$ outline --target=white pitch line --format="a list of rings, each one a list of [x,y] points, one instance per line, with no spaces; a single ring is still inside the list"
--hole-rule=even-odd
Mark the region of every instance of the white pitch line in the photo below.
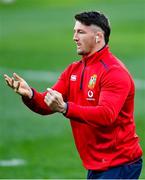
[[[21,159],[12,159],[10,160],[0,160],[0,167],[8,167],[17,166],[21,166],[26,164],[26,161]]]
[[[24,77],[24,79],[37,82],[43,82],[54,83],[58,80],[57,79],[61,73],[61,72],[46,71],[32,70],[26,70],[12,69],[4,68],[0,68],[0,74],[3,73],[3,74],[5,73],[9,75],[10,75],[14,72],[18,73],[19,74],[23,77]],[[135,85],[137,90],[145,90],[145,79],[140,79],[136,78],[134,79],[135,81]]]
[[[56,72],[46,71],[38,71],[34,70],[36,71],[26,70],[28,71],[21,71],[21,74],[28,80],[30,80],[38,82],[48,82],[52,83],[56,82],[58,77],[59,77],[60,73]]]
[[[15,0],[0,0],[1,3],[6,4],[11,4],[15,2]]]
[[[56,82],[58,77],[59,77],[60,73],[58,72],[47,71],[35,70],[23,70],[17,69],[1,68],[0,66],[0,75],[1,73],[3,74],[5,73],[9,75],[10,77],[14,71],[15,72],[19,74],[21,76],[26,80],[28,80],[38,82],[47,82],[52,83]]]

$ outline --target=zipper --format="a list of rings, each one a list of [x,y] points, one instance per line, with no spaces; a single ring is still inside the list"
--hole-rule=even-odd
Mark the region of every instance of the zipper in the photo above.
[[[86,62],[84,62],[84,65],[83,70],[81,76],[80,89],[81,91],[83,87],[84,74],[86,66]]]

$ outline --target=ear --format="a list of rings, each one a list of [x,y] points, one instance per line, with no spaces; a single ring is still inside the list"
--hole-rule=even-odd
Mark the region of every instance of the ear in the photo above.
[[[103,33],[99,31],[96,33],[96,43],[101,42],[101,41],[103,38]]]
[[[98,43],[99,37],[100,36],[96,35],[96,43]]]

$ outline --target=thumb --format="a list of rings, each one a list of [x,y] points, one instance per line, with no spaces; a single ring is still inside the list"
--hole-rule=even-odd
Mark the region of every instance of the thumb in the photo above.
[[[13,77],[17,80],[18,80],[22,81],[23,80],[18,74],[14,73],[13,72]]]

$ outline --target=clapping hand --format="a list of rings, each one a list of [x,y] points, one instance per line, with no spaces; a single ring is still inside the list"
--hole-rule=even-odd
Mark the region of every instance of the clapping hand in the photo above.
[[[10,77],[6,74],[4,74],[4,77],[6,82],[8,86],[12,88],[15,92],[23,96],[25,96],[29,98],[31,98],[33,94],[32,90],[25,80],[15,73],[14,72],[12,77]]]
[[[67,105],[64,101],[61,93],[59,93],[59,92],[49,88],[48,89],[47,88],[48,92],[45,97],[44,100],[44,102],[48,105],[50,109],[54,112],[66,113]]]

